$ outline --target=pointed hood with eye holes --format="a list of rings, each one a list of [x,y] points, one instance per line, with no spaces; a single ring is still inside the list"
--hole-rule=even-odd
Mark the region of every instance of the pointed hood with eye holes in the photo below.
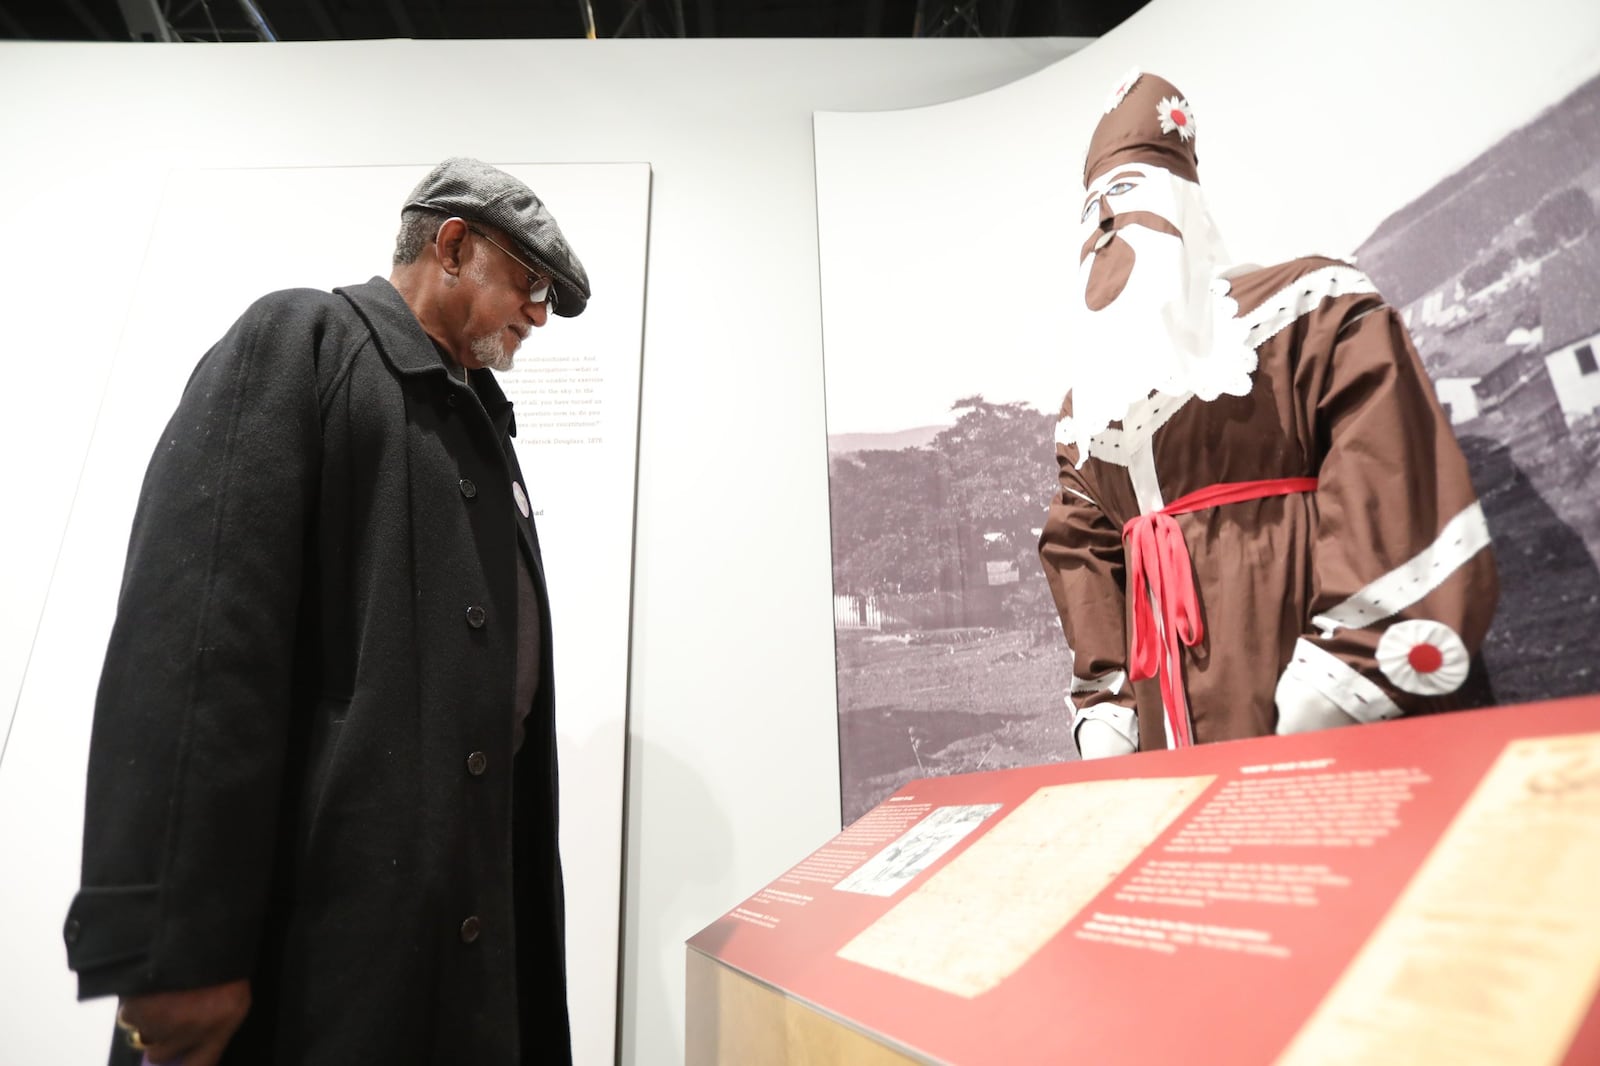
[[[1079,466],[1095,451],[1094,436],[1161,394],[1177,399],[1215,400],[1220,394],[1246,395],[1256,363],[1254,350],[1245,343],[1223,277],[1232,263],[1207,209],[1198,178],[1194,113],[1185,97],[1166,79],[1134,70],[1113,91],[1091,137],[1084,164],[1084,185],[1090,196],[1076,246],[1080,249],[1079,288],[1069,306],[1070,339],[1065,367],[1072,396],[1072,415],[1057,426],[1057,442],[1076,445]],[[1114,193],[1104,186],[1125,180],[1132,184]]]

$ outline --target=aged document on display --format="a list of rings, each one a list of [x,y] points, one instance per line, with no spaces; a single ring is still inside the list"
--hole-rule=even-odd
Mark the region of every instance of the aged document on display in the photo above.
[[[1048,942],[1164,831],[1215,779],[1210,776],[1096,781],[1046,787],[1037,791],[970,847],[837,952],[840,957],[966,998],[992,990]]]
[[[1454,1066],[1560,1063],[1600,984],[1600,928],[1595,893],[1600,881],[1600,732],[1518,740],[1508,743],[1383,921],[1278,1062],[1280,1066],[1328,1066],[1376,1061],[1450,1063]]]
[[[988,817],[1000,809],[1000,804],[950,806],[938,808],[835,886],[838,890],[886,897],[891,896],[950,850]]]

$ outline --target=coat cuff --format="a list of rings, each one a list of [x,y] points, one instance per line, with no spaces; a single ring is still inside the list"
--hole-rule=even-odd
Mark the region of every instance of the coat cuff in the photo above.
[[[162,913],[165,893],[159,884],[83,887],[74,899],[63,929],[69,967],[79,975],[78,999],[202,988],[250,977],[256,935],[234,918],[218,915],[215,908],[191,907],[185,921],[175,923]]]
[[[134,885],[82,888],[70,907],[63,929],[69,967],[79,974],[79,999],[118,993],[135,984],[149,957],[159,908],[159,885]]]

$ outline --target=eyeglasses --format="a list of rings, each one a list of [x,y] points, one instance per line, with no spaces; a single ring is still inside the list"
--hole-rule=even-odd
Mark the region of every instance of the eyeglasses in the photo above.
[[[557,295],[551,279],[542,274],[480,229],[468,223],[467,230],[487,241],[502,252],[525,271],[530,279],[529,301],[535,304],[544,304],[548,311],[553,313],[557,305]]]

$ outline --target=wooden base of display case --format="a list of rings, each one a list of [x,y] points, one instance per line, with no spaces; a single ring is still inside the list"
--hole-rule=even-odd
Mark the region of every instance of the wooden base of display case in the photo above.
[[[691,948],[687,953],[687,1015],[686,1066],[830,1066],[844,1063],[853,1066],[922,1066],[931,1061],[899,1052],[841,1021],[741,973]]]

